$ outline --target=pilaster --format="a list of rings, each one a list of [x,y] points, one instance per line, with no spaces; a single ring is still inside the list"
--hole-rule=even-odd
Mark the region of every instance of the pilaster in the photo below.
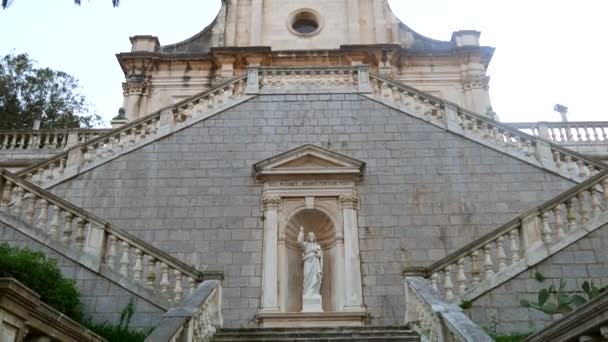
[[[278,211],[281,201],[280,197],[264,197],[262,201],[262,207],[264,214],[264,230],[263,253],[263,262],[264,264],[262,276],[262,305],[261,312],[279,312],[278,293],[278,281],[277,277],[278,265],[277,245],[278,239]]]
[[[357,211],[358,205],[358,197],[355,193],[351,195],[341,195],[340,200],[343,216],[345,255],[344,259],[345,263],[345,302],[344,311],[364,311],[362,297],[362,286],[360,266],[360,255],[358,229]]]

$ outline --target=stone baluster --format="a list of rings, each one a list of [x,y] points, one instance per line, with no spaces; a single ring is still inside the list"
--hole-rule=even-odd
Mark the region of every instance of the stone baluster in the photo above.
[[[576,176],[577,175],[576,170],[577,166],[575,165],[577,164],[572,161],[572,157],[570,155],[566,155],[565,157],[565,161],[566,169],[569,175],[574,176]]]
[[[574,202],[575,200],[576,199],[572,198],[567,201],[566,207],[567,205],[567,211],[568,231],[570,232],[574,231],[577,227],[576,220],[576,215],[574,209]]]
[[[174,293],[174,304],[180,304],[183,298],[182,277],[182,273],[178,270],[174,270],[174,278],[175,282]]]
[[[110,234],[108,237],[108,251],[106,257],[106,263],[109,269],[114,270],[115,268],[116,248],[117,240],[115,236]]]
[[[17,186],[14,191],[15,195],[14,196],[15,199],[12,211],[14,215],[19,217],[21,215],[23,203],[24,190],[19,186]]]
[[[596,217],[601,214],[601,210],[600,203],[598,199],[598,195],[593,186],[589,191],[588,191],[591,204],[592,216]]]
[[[438,283],[437,285],[438,279],[438,275],[437,273],[433,273],[431,276],[431,284],[434,290],[438,292]]]
[[[583,224],[589,221],[589,213],[587,209],[586,203],[585,192],[580,192],[577,196],[579,211],[581,218],[581,223]]]
[[[565,233],[564,228],[564,224],[562,216],[561,208],[561,204],[558,204],[554,209],[553,207],[553,212],[555,220],[556,234],[556,238],[558,241],[562,239],[564,237]]]
[[[66,244],[71,244],[71,238],[73,231],[72,227],[74,216],[71,212],[66,211],[65,214],[65,224],[63,232],[63,237],[62,241]]]
[[[79,248],[83,248],[84,244],[85,236],[85,225],[88,223],[82,218],[78,217],[76,224],[77,228],[75,238],[75,245]]]
[[[551,244],[552,240],[552,231],[549,225],[548,218],[548,212],[544,212],[539,216],[541,216],[541,220],[542,228],[541,227],[542,240],[547,246]]]
[[[553,156],[554,160],[555,163],[557,168],[561,170],[562,168],[563,170],[563,164],[561,159],[561,155],[558,151],[554,151],[556,152],[553,152]]]
[[[481,271],[479,267],[479,252],[480,251],[476,250],[471,253],[470,259],[471,257],[471,267],[472,281],[472,285],[473,287],[478,286],[481,280]]]
[[[580,159],[576,161],[577,169],[578,173],[577,174],[578,177],[583,178],[584,178],[588,176],[588,171],[584,163],[581,159]]]
[[[459,294],[460,298],[462,298],[466,292],[466,288],[467,278],[464,270],[465,260],[464,258],[460,258],[457,263],[457,275],[456,279],[458,284]]]
[[[506,256],[504,248],[504,236],[500,236],[497,240],[497,254],[498,268],[499,272],[504,270],[507,266],[506,261]]]
[[[189,295],[191,295],[194,291],[196,288],[196,282],[194,278],[188,277]]]
[[[156,266],[157,260],[152,256],[148,256],[148,263],[147,282],[147,286],[152,289],[154,289],[155,288],[156,278],[157,277],[156,272]]]
[[[135,248],[134,252],[135,256],[135,263],[133,267],[133,279],[136,281],[140,281],[142,278],[143,273],[142,256],[142,252],[139,248]]]
[[[607,178],[602,181],[603,196],[604,202],[605,207],[608,208],[608,178]]]
[[[41,199],[40,202],[40,212],[37,219],[37,227],[42,230],[45,230],[48,222],[48,216],[49,202],[45,199]]]
[[[129,252],[130,246],[126,241],[122,241],[122,255],[120,261],[120,273],[124,278],[128,277],[129,256]]]
[[[57,205],[53,204],[51,208],[53,212],[53,218],[51,221],[50,226],[50,230],[49,232],[51,237],[56,240],[59,240],[59,231],[60,219],[61,211],[59,207]]]
[[[169,278],[169,268],[167,264],[163,263],[162,262],[160,266],[161,274],[160,287],[160,291],[163,296],[163,297],[168,298],[168,290],[170,285]]]
[[[33,226],[34,222],[34,218],[36,209],[36,205],[38,198],[32,193],[27,192],[25,196],[26,196],[27,201],[28,205],[25,211],[25,221]]]
[[[483,249],[484,249],[484,260],[485,278],[486,280],[491,278],[494,275],[493,264],[491,253],[491,249],[492,247],[490,242],[489,244],[485,245]]]
[[[509,248],[511,256],[511,264],[513,264],[517,263],[520,259],[519,238],[519,229],[512,229],[509,234],[510,244],[510,248]]]
[[[4,185],[4,188],[0,202],[0,209],[4,210],[8,210],[9,206],[13,193],[13,182],[7,179]]]
[[[443,287],[444,293],[446,300],[451,301],[455,298],[454,295],[452,278],[451,273],[452,267],[453,266],[449,265],[444,268],[443,273],[444,282]]]

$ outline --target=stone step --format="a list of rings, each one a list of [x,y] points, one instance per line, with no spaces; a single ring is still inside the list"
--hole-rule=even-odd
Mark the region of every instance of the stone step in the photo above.
[[[218,342],[245,341],[254,342],[278,342],[301,341],[314,341],[318,342],[325,341],[329,342],[332,341],[350,341],[354,342],[375,341],[397,341],[416,342],[420,341],[419,336],[409,335],[404,336],[378,336],[359,338],[349,336],[331,337],[315,337],[293,338],[289,337],[263,338],[250,338],[246,337],[238,339],[226,338],[218,337],[213,339],[213,341]]]
[[[403,327],[344,327],[340,328],[262,328],[240,329],[223,329],[218,332],[213,340],[219,342],[236,341],[271,341],[275,342],[286,341],[390,341],[419,341],[419,336],[415,333]]]

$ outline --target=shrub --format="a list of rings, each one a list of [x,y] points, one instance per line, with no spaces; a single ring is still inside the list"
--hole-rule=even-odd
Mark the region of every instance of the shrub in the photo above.
[[[133,300],[131,299],[127,306],[122,310],[118,326],[106,322],[102,323],[96,323],[91,321],[90,319],[84,322],[84,324],[87,328],[109,341],[116,342],[143,342],[147,336],[151,333],[152,329],[137,330],[133,330],[129,327],[131,319],[135,312],[134,307]]]
[[[64,278],[59,268],[55,259],[51,259],[41,252],[36,252],[26,248],[22,248],[12,247],[5,243],[0,245],[0,277],[13,277],[40,295],[42,301],[76,321],[81,322],[83,317],[82,306],[80,300],[80,293],[74,281]]]

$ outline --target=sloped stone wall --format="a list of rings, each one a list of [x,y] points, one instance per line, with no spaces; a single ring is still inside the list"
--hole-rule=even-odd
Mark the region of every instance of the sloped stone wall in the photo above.
[[[560,316],[551,316],[535,310],[522,308],[519,301],[526,299],[538,302],[538,292],[543,288],[547,288],[553,283],[558,289],[561,278],[567,281],[566,290],[570,296],[576,292],[582,292],[581,287],[584,282],[593,280],[597,287],[608,286],[608,224],[607,224],[557,253],[502,285],[485,294],[473,302],[472,308],[468,310],[473,320],[480,326],[493,329],[502,334],[516,333],[528,333],[538,331]],[[535,279],[535,273],[539,273],[546,279],[541,282]]]
[[[54,193],[88,210],[189,263],[225,271],[224,316],[228,327],[251,326],[260,301],[263,227],[260,210],[261,186],[253,178],[252,164],[308,143],[315,144],[366,162],[365,178],[358,186],[360,195],[359,228],[365,304],[373,317],[373,324],[402,324],[404,311],[404,292],[400,273],[403,266],[422,266],[438,259],[520,214],[525,210],[570,188],[574,184],[560,177],[357,95],[330,94],[261,96],[65,182],[52,189]]]
[[[0,221],[0,243],[7,243],[12,246],[25,247],[41,252],[58,261],[58,265],[65,277],[74,279],[80,291],[85,317],[90,317],[97,322],[107,321],[113,324],[118,324],[121,312],[132,298],[136,308],[136,312],[131,322],[131,327],[138,328],[147,328],[154,327],[162,318],[164,311],[156,306],[144,300],[120,286],[78,264],[16,230]]]

